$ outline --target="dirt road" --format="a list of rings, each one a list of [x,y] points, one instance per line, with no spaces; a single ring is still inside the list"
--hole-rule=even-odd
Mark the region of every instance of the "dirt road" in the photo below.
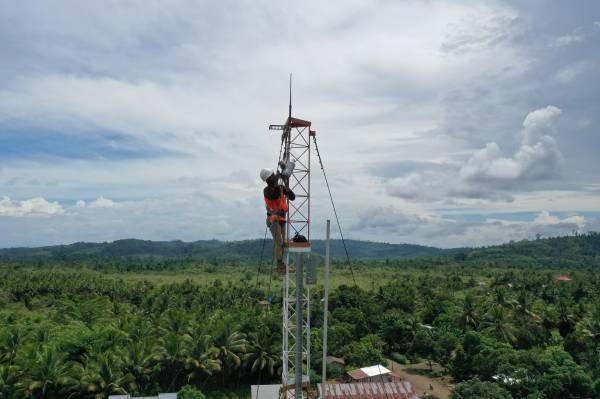
[[[412,364],[408,365],[402,365],[388,360],[391,368],[405,380],[410,382],[413,386],[417,394],[422,395],[425,393],[434,395],[441,399],[448,399],[449,397],[452,386],[448,381],[448,377],[438,378],[433,378],[418,374],[413,370],[429,370],[429,366],[425,363]],[[434,370],[439,369],[439,366],[434,365]]]

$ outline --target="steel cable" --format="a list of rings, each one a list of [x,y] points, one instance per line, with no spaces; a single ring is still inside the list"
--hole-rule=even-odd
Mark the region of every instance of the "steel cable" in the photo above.
[[[347,263],[350,269],[353,282],[356,287],[357,285],[349,254],[339,219],[330,187],[320,153],[318,147],[315,134],[313,136],[313,140],[315,145],[315,149],[317,154],[321,169],[323,172],[324,178],[329,195],[337,224],[346,256]]]

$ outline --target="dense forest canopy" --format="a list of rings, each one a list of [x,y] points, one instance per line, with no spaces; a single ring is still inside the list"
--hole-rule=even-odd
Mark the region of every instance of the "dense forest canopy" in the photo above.
[[[105,398],[110,394],[127,393],[139,395],[182,390],[191,397],[238,398],[249,395],[249,384],[278,382],[281,365],[281,294],[278,285],[257,274],[257,262],[201,261],[183,258],[160,259],[92,255],[82,259],[28,258],[5,260],[0,263],[0,398]],[[330,299],[329,354],[346,359],[347,369],[387,361],[428,361],[440,363],[442,372],[456,384],[452,398],[600,398],[600,275],[596,272],[600,256],[599,234],[590,234],[523,242],[438,256],[406,259],[359,260],[354,266],[359,285],[334,283]],[[320,358],[322,330],[321,285],[311,289],[312,363],[314,382],[321,370]],[[334,264],[332,276],[349,272],[342,259]],[[170,265],[164,269],[142,268],[146,262]],[[344,369],[331,367],[330,377],[340,377]],[[258,302],[271,296],[272,306],[261,306]],[[571,281],[557,281],[559,274],[567,274]],[[227,267],[227,274],[219,274],[218,269]]]

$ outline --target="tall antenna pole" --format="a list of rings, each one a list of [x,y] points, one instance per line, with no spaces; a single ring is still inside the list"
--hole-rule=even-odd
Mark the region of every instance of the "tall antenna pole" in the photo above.
[[[289,113],[288,117],[291,118],[292,114],[292,73],[290,73],[289,84]]]
[[[324,312],[323,331],[323,337],[322,382],[322,393],[321,398],[325,399],[327,394],[327,371],[326,367],[327,363],[327,359],[328,327],[328,307],[329,285],[330,250],[330,220],[326,220],[326,233],[325,256],[324,285],[324,301],[323,308]]]

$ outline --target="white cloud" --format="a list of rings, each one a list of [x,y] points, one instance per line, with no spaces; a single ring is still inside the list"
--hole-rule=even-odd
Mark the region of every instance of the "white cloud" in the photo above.
[[[561,109],[551,105],[531,112],[526,117],[523,123],[524,130],[522,132],[525,144],[535,143],[540,137],[554,133],[555,126],[558,119],[562,113]]]
[[[536,181],[555,177],[562,161],[562,156],[557,146],[555,139],[548,134],[554,133],[555,124],[562,111],[558,108],[550,106],[530,112],[523,121],[522,140],[521,145],[512,157],[501,157],[500,148],[495,142],[489,143],[485,147],[474,154],[460,170],[460,177],[467,181],[473,181],[482,184],[494,184],[498,183],[508,185],[526,181]]]
[[[534,219],[533,223],[539,225],[553,225],[566,224],[577,225],[579,228],[583,228],[585,226],[586,220],[583,216],[578,215],[574,215],[566,217],[562,219],[556,216],[551,215],[548,211],[543,211],[538,214],[538,216]]]
[[[120,204],[116,203],[111,199],[100,196],[96,200],[89,202],[82,200],[78,200],[75,205],[75,208],[111,208],[120,206]]]
[[[391,196],[405,199],[425,201],[440,201],[453,198],[482,198],[494,200],[511,201],[513,192],[530,191],[536,183],[557,178],[561,171],[563,158],[556,141],[552,135],[556,134],[557,121],[563,111],[552,105],[528,113],[523,122],[523,128],[520,133],[521,141],[517,150],[510,156],[502,156],[502,150],[495,141],[472,153],[464,162],[446,163],[442,169],[423,163],[423,170],[387,180],[386,191]]]
[[[580,43],[584,41],[585,37],[582,33],[578,32],[573,32],[559,37],[554,40],[553,45],[558,47],[562,47],[569,46],[575,44]]]
[[[108,198],[102,196],[93,201],[86,205],[90,208],[111,208],[116,207],[119,205],[112,200]]]
[[[373,237],[393,237],[395,242],[417,242],[437,246],[448,247],[469,245],[474,246],[489,245],[506,242],[511,240],[532,239],[538,234],[545,236],[556,236],[570,234],[574,231],[583,232],[591,230],[592,225],[582,216],[575,214],[562,218],[552,215],[547,211],[540,211],[536,218],[530,221],[514,221],[495,218],[489,218],[479,221],[469,221],[438,216],[427,213],[407,213],[391,207],[378,207],[365,210],[359,214],[359,222],[352,226],[352,230],[369,234]]]
[[[0,199],[0,217],[5,216],[18,217],[40,215],[59,215],[64,213],[64,210],[58,202],[50,202],[43,198],[39,197],[33,198],[26,200],[12,200],[8,197],[5,196]]]
[[[436,200],[446,195],[445,186],[440,184],[440,178],[441,172],[431,172],[425,171],[423,172],[417,172],[408,174],[408,175],[391,179],[386,184],[386,190],[389,195],[396,197],[407,199]]]
[[[12,218],[0,217],[0,247],[29,245],[47,245],[82,241],[99,242],[125,238],[136,238],[154,240],[172,240],[179,239],[187,241],[202,239],[216,239],[229,240],[255,238],[261,237],[265,227],[264,207],[261,203],[262,199],[257,192],[256,198],[224,198],[209,196],[176,195],[159,199],[150,199],[121,202],[113,202],[114,206],[104,207],[90,206],[80,207],[75,204],[64,209],[64,215],[57,217],[46,217],[41,224],[38,217]],[[0,199],[0,205],[5,203]]]

